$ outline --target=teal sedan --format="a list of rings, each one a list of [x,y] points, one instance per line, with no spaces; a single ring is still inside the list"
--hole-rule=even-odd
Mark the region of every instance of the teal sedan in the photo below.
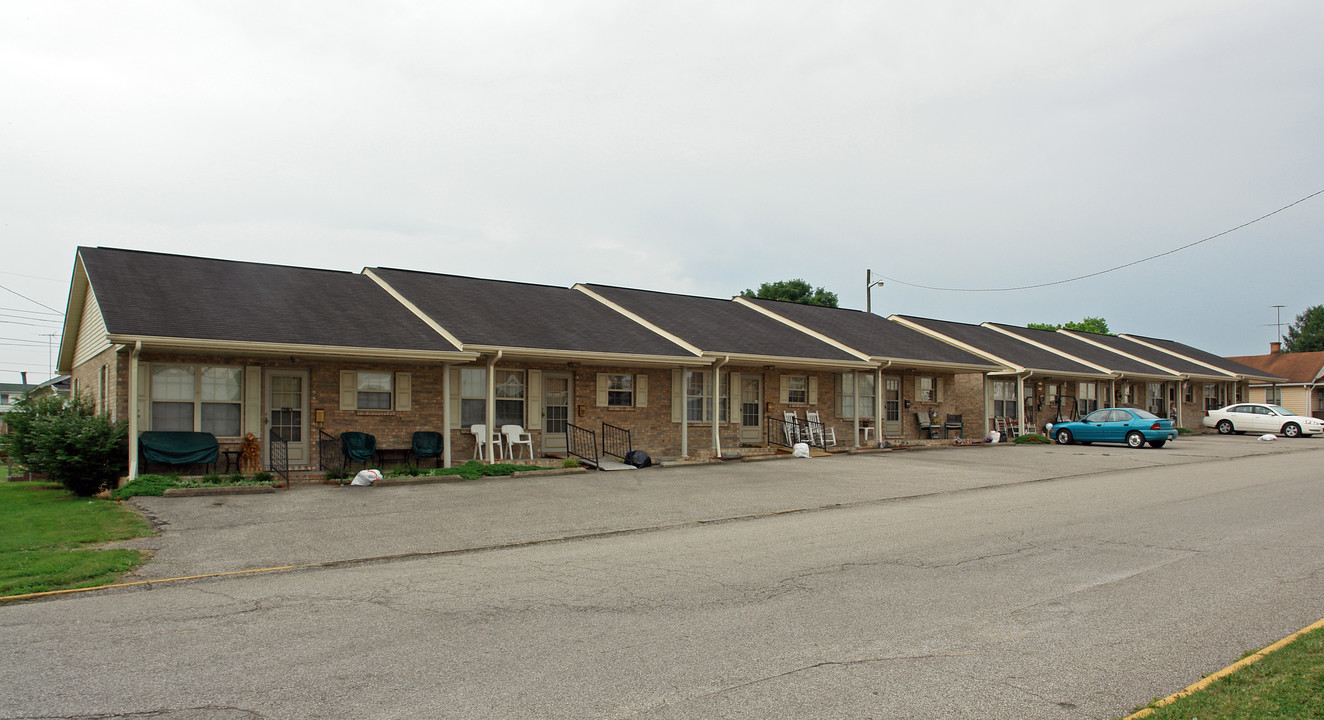
[[[1145,410],[1133,408],[1103,408],[1090,413],[1078,421],[1056,423],[1049,429],[1049,437],[1059,444],[1068,445],[1076,442],[1087,445],[1096,442],[1124,443],[1133,448],[1141,448],[1147,443],[1156,448],[1162,448],[1167,441],[1177,438],[1177,431],[1173,420],[1159,417]]]

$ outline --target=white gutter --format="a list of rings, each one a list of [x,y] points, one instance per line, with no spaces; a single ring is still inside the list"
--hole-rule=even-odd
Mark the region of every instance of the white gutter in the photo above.
[[[128,375],[128,415],[129,469],[128,477],[130,481],[136,479],[138,472],[138,456],[139,452],[138,429],[139,422],[138,415],[138,359],[142,349],[142,342],[137,341],[130,353]]]
[[[720,430],[719,423],[721,408],[719,404],[721,400],[720,393],[720,369],[730,360],[729,356],[714,362],[713,369],[713,385],[712,390],[713,396],[712,433],[713,437],[714,459],[721,460]],[[734,392],[730,387],[728,393]]]
[[[882,374],[884,369],[889,368],[892,364],[892,360],[888,359],[885,364],[875,367],[875,441],[881,444],[883,436],[883,408],[884,392]],[[900,402],[900,396],[897,401]]]

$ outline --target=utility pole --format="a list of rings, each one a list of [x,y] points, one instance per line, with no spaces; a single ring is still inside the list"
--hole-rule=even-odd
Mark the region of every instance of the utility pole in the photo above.
[[[871,269],[866,269],[866,312],[871,313],[871,291],[874,286],[880,286],[884,285],[884,280],[872,281],[872,273]]]
[[[1277,310],[1277,319],[1276,323],[1278,339],[1281,348],[1283,340],[1283,336],[1281,328],[1281,309],[1286,306],[1282,305],[1271,306]]]

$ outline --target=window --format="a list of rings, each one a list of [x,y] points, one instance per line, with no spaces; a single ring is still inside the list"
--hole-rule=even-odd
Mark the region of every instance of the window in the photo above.
[[[648,379],[646,374],[610,373],[596,373],[596,403],[597,407],[618,408],[640,408],[647,407]]]
[[[686,415],[688,422],[710,422],[712,418],[712,404],[711,372],[695,371],[685,371],[687,377],[684,381]],[[728,422],[729,373],[721,373],[719,393],[719,422]]]
[[[242,369],[227,367],[200,367],[181,365],[152,365],[150,385],[151,425],[153,430],[164,431],[209,432],[219,437],[237,437],[241,435],[242,398]]]
[[[1324,412],[1324,392],[1316,390],[1314,394],[1316,399],[1316,410],[1319,411]]]
[[[1017,410],[1017,392],[1016,383],[1012,381],[993,380],[993,411],[995,417],[1019,417]]]
[[[392,374],[388,372],[357,372],[357,410],[390,410],[392,394]]]
[[[916,384],[916,402],[931,403],[938,402],[937,380],[933,377],[918,377]]]
[[[1206,411],[1218,409],[1223,406],[1219,399],[1219,388],[1217,384],[1213,383],[1205,383],[1203,386],[1203,394],[1204,404]]]
[[[1149,412],[1158,415],[1164,414],[1163,402],[1162,385],[1156,382],[1147,383],[1147,408]]]
[[[1078,385],[1079,405],[1079,410],[1082,414],[1092,412],[1098,409],[1097,390],[1097,383],[1081,383]]]
[[[806,376],[798,375],[786,376],[787,387],[788,391],[787,398],[787,402],[793,404],[808,404],[808,381]]]
[[[495,369],[494,373],[495,387],[495,420],[492,424],[494,430],[505,424],[525,425],[525,403],[527,390],[524,371]],[[461,427],[469,427],[475,424],[486,424],[487,377],[485,368],[460,368],[460,389]]]
[[[634,407],[634,377],[630,374],[607,374],[607,407]]]
[[[1266,387],[1266,396],[1265,403],[1269,404],[1282,405],[1282,391],[1281,387],[1275,386]]]
[[[861,408],[861,416],[865,418],[872,418],[875,414],[875,402],[876,398],[875,377],[871,374],[860,374],[859,393]],[[854,378],[857,376],[853,373],[841,373],[839,417],[850,418],[855,418],[854,405]]]
[[[1187,381],[1184,385],[1184,403],[1194,403],[1193,394],[1193,386]]]
[[[1045,402],[1047,406],[1055,411],[1059,405],[1059,385],[1056,383],[1049,383],[1045,385]]]

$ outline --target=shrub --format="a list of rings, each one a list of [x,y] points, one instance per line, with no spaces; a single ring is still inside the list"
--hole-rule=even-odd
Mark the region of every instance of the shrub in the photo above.
[[[270,472],[264,471],[259,471],[253,475],[253,481],[259,484],[270,484],[273,480],[273,476]]]
[[[112,497],[116,499],[124,499],[135,496],[161,496],[166,489],[179,487],[180,483],[176,480],[166,476],[156,475],[141,475],[113,492]]]
[[[1016,437],[1013,442],[1017,444],[1047,444],[1051,442],[1046,436],[1033,433],[1028,434],[1024,434]]]
[[[220,474],[215,472],[211,472],[203,475],[201,481],[206,484],[213,485],[222,483],[222,478]]]
[[[126,441],[127,424],[111,422],[106,415],[98,414],[90,399],[79,395],[66,399],[58,396],[24,397],[17,402],[5,419],[11,430],[2,441],[13,457],[29,469],[59,482],[80,497],[90,496],[113,484],[124,473],[127,456]]]
[[[562,467],[567,468],[572,468],[579,467],[580,464],[579,461],[573,458],[565,458],[562,463]]]
[[[245,477],[242,472],[233,472],[226,477],[226,481],[232,483],[238,483],[244,481]]]

